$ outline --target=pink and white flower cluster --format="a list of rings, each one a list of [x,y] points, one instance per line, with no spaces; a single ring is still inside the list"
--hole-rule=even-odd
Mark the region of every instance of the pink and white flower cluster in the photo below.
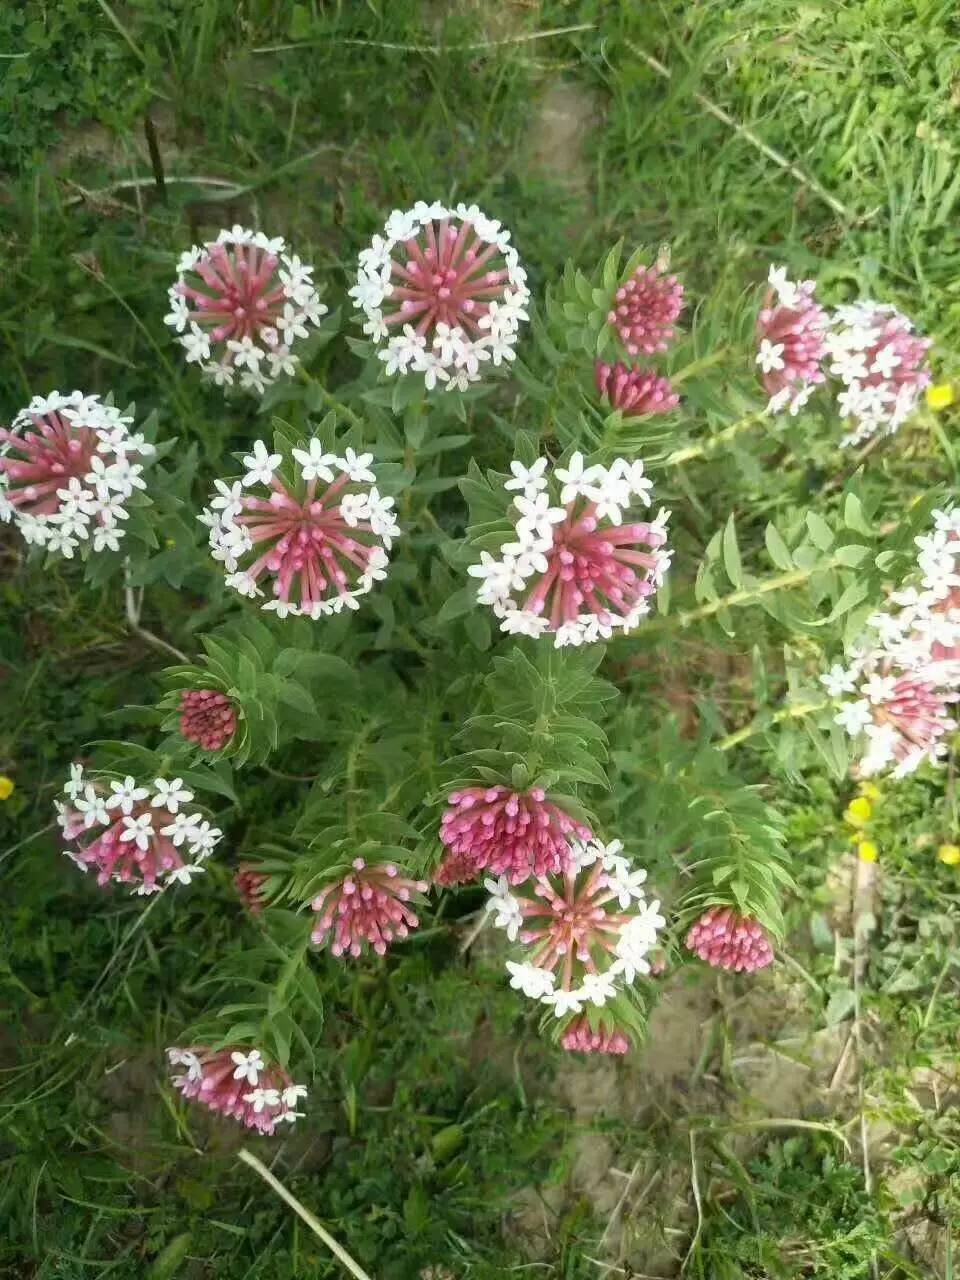
[[[293,1123],[303,1115],[295,1109],[308,1092],[306,1086],[294,1083],[288,1073],[275,1064],[268,1063],[260,1050],[225,1049],[215,1050],[199,1045],[185,1048],[170,1047],[166,1052],[171,1067],[183,1068],[182,1072],[173,1076],[171,1082],[186,1099],[197,1102],[214,1112],[225,1115],[264,1135],[272,1135],[279,1123]]]
[[[505,633],[537,637],[552,633],[555,648],[589,643],[633,630],[650,609],[649,599],[661,585],[672,555],[666,548],[668,511],[661,510],[653,522],[631,520],[630,512],[636,500],[649,506],[653,489],[641,460],[615,459],[609,466],[585,465],[583,454],[575,452],[564,467],[554,466],[543,456],[528,468],[516,461],[511,464],[512,477],[504,484],[508,494],[515,492],[514,537],[501,547],[499,559],[484,551],[467,573],[481,580],[477,601],[492,607]]]
[[[853,428],[840,442],[844,445],[859,444],[878,434],[892,435],[916,408],[921,392],[932,380],[926,360],[931,340],[914,336],[912,323],[893,306],[869,300],[839,306],[830,314],[814,300],[815,281],[791,282],[784,267],[770,267],[768,295],[757,319],[758,352],[756,358],[769,399],[768,410],[774,414],[787,409],[794,416],[807,402],[816,386],[825,382],[828,373],[842,384],[836,400],[841,418],[852,420]]]
[[[261,439],[243,460],[247,471],[239,481],[216,481],[216,493],[199,518],[209,529],[209,542],[214,559],[224,563],[227,585],[248,598],[270,597],[261,607],[281,617],[304,616],[314,619],[359,608],[358,599],[386,576],[389,549],[400,532],[393,509],[394,499],[380,495],[371,466],[374,455],[347,448],[342,456],[326,450],[316,436],[303,448],[293,448],[291,460],[270,451]]]
[[[857,768],[864,777],[891,769],[898,778],[914,771],[926,760],[935,762],[947,753],[947,739],[959,728],[951,706],[960,699],[960,511],[935,511],[933,531],[916,539],[918,548],[917,581],[892,594],[889,608],[869,619],[871,638],[855,650],[849,665],[836,664],[821,680],[830,695],[842,700],[835,719],[850,735],[863,740],[866,746]]]
[[[348,292],[365,317],[362,331],[381,347],[378,354],[387,375],[421,373],[428,391],[441,383],[449,390],[464,390],[481,377],[481,366],[488,363],[496,367],[513,360],[520,323],[528,319],[526,308],[530,296],[524,272],[507,230],[472,205],[458,204],[453,210],[438,202],[419,202],[410,211],[393,210],[381,234],[360,254],[357,284]]]
[[[63,790],[68,800],[55,802],[58,823],[66,843],[65,854],[82,870],[96,868],[98,885],[111,881],[135,885],[137,894],[152,894],[174,883],[190,884],[192,877],[206,870],[203,865],[223,836],[200,812],[188,812],[195,795],[183,786],[182,778],[157,778],[151,785],[141,785],[130,775],[122,779],[87,775],[80,763],[74,763]]]
[[[282,374],[294,374],[299,361],[293,349],[326,314],[312,279],[313,268],[288,251],[284,240],[237,226],[220,232],[216,240],[184,252],[178,262],[178,278],[169,291],[171,310],[163,319],[175,331],[188,363],[196,363],[204,375],[220,386],[237,385],[260,394]]]
[[[77,390],[65,395],[55,391],[46,397],[36,396],[14,419],[9,429],[0,429],[0,521],[13,521],[28,544],[37,545],[71,560],[77,550],[118,550],[128,516],[127,503],[137,490],[145,490],[142,459],[155,451],[142,435],[129,430],[133,420],[112,405]]]
[[[490,894],[488,905],[496,926],[526,949],[527,959],[507,962],[513,988],[549,1007],[557,1018],[603,1007],[640,974],[650,974],[648,956],[665,921],[659,913],[659,900],[647,901],[643,887],[647,872],[633,867],[623,854],[620,840],[606,845],[595,839],[572,843],[570,865],[561,876],[537,876],[528,881],[526,893],[510,886],[505,876],[484,882]]]

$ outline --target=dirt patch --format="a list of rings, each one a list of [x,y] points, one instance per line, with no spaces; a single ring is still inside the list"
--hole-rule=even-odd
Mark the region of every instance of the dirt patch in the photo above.
[[[550,83],[538,101],[529,136],[528,157],[532,166],[577,194],[585,194],[590,186],[593,170],[589,157],[588,140],[601,119],[600,103],[596,95],[573,81],[556,80]]]

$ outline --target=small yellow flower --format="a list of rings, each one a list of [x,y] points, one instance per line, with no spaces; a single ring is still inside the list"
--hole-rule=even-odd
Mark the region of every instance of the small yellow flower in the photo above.
[[[881,797],[880,789],[872,782],[862,782],[860,785],[860,794],[868,799],[871,803],[877,803]]]
[[[877,861],[878,857],[878,850],[877,846],[873,841],[863,840],[858,843],[858,856],[861,861],[872,863]]]
[[[12,779],[4,775],[0,775],[0,801],[6,801],[11,796],[15,789],[15,784]]]
[[[863,796],[853,798],[844,813],[844,817],[848,824],[855,826],[862,826],[866,824],[872,815],[873,810],[870,800]]]
[[[960,864],[960,846],[949,844],[943,844],[938,848],[937,855],[938,859],[946,865],[953,866]]]
[[[929,387],[926,392],[926,403],[928,408],[934,411],[939,411],[953,404],[955,400],[955,394],[953,386],[947,382]]]

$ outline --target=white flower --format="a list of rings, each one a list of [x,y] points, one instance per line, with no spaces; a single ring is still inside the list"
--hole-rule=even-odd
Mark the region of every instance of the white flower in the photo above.
[[[84,816],[84,827],[88,829],[95,825],[107,825],[111,819],[103,798],[99,796],[91,784],[87,784],[81,797],[75,798],[75,808]]]
[[[533,999],[541,999],[552,991],[555,981],[555,976],[553,972],[536,966],[530,963],[507,961],[506,967],[511,976],[510,987]]]
[[[308,1096],[308,1090],[306,1086],[299,1084],[291,1084],[283,1089],[281,1095],[281,1101],[283,1105],[288,1108],[294,1108],[300,1098]]]
[[[625,859],[619,858],[607,874],[609,888],[616,894],[621,908],[625,910],[629,908],[633,899],[643,899],[644,895],[643,885],[647,877],[647,872],[643,869],[632,870]]]
[[[501,630],[507,634],[522,634],[536,639],[549,629],[549,619],[520,609],[511,608],[505,610],[501,623]]]
[[[141,851],[146,851],[151,840],[154,836],[153,821],[153,815],[148,812],[135,817],[127,815],[122,818],[123,830],[120,835],[120,841],[125,842],[133,841]]]
[[[845,693],[853,692],[855,685],[855,678],[851,671],[839,664],[834,664],[826,674],[820,676],[820,680],[830,696],[836,698]]]
[[[229,521],[242,512],[243,508],[243,482],[237,481],[230,485],[217,478],[214,483],[218,494],[210,500],[210,505],[213,510],[220,510],[222,521]]]
[[[518,533],[527,533],[552,542],[552,526],[565,520],[567,514],[565,507],[551,507],[548,493],[537,493],[533,499],[521,496],[514,499],[514,503],[521,514],[516,526]]]
[[[607,1000],[614,998],[617,989],[615,976],[608,971],[601,973],[585,973],[580,993],[584,999],[599,1007],[603,1007]]]
[[[897,683],[897,677],[893,675],[882,675],[874,672],[863,684],[861,691],[875,706],[889,701],[893,698]]]
[[[373,461],[373,453],[356,454],[352,448],[348,447],[342,459],[335,459],[336,464],[342,472],[346,473],[352,481],[374,483],[376,478],[374,474],[370,469],[370,465]]]
[[[70,766],[70,777],[63,787],[63,791],[73,800],[83,793],[85,786],[84,772],[82,764],[74,762]]]
[[[369,514],[369,502],[366,494],[348,494],[340,501],[340,513],[345,523],[352,527],[356,527],[360,520],[365,520]]]
[[[148,797],[150,791],[145,787],[138,787],[134,778],[128,775],[122,783],[115,780],[110,780],[110,787],[113,794],[106,801],[107,808],[120,808],[122,814],[129,815],[138,802]]]
[[[99,552],[106,548],[115,551],[119,550],[119,541],[124,535],[124,530],[106,525],[99,525],[94,528],[93,535],[93,550]]]
[[[504,488],[509,491],[514,490],[521,490],[525,498],[529,500],[535,499],[537,495],[547,487],[547,482],[544,475],[548,461],[547,457],[539,457],[529,469],[517,461],[511,461],[510,466],[512,478],[504,483]]]
[[[486,910],[494,915],[494,926],[505,930],[510,941],[515,941],[524,920],[518,901],[510,892],[506,877],[501,876],[495,881],[489,878],[484,880],[484,886],[491,896],[487,903]]]
[[[189,816],[179,811],[174,818],[173,822],[161,829],[161,834],[167,836],[178,849],[186,841],[193,841],[196,836],[197,826],[202,820],[202,815],[198,813]]]
[[[187,1069],[187,1078],[193,1082],[200,1081],[203,1077],[202,1067],[199,1058],[192,1051],[175,1048],[167,1048],[167,1055],[170,1065],[184,1065]]]
[[[223,834],[221,830],[212,826],[206,821],[202,821],[196,826],[190,841],[190,848],[193,853],[205,857],[215,848]]]
[[[205,873],[206,868],[199,864],[187,865],[185,864],[178,868],[174,869],[167,873],[166,879],[167,883],[181,883],[185,885],[190,885],[193,877],[199,874]]]
[[[542,1003],[552,1007],[556,1018],[560,1018],[569,1013],[579,1014],[582,1010],[584,995],[582,990],[567,990],[561,988],[550,992],[542,997]]]
[[[785,368],[785,362],[782,357],[785,348],[783,343],[775,344],[765,338],[761,340],[758,352],[756,356],[756,363],[760,366],[762,373],[768,373]]]
[[[155,793],[151,801],[152,807],[163,807],[173,814],[177,813],[180,804],[188,802],[194,798],[194,793],[182,788],[183,779],[178,777],[169,782],[160,778],[154,780]]]
[[[855,736],[872,723],[873,719],[869,704],[865,698],[844,704],[834,718],[835,723],[843,727],[850,736]]]
[[[301,464],[303,480],[309,481],[318,479],[330,484],[334,478],[333,466],[337,461],[336,456],[332,454],[326,454],[321,441],[315,437],[309,441],[307,450],[293,448],[292,453],[295,460]]]
[[[560,502],[566,505],[579,496],[589,496],[589,489],[604,469],[596,465],[584,470],[584,456],[577,450],[570,458],[565,468],[555,468],[554,474],[563,486],[560,497]]]
[[[258,1088],[251,1092],[243,1095],[243,1100],[251,1104],[255,1113],[259,1114],[268,1106],[277,1106],[281,1103],[279,1090]]]
[[[243,484],[248,487],[255,483],[260,482],[269,485],[274,472],[282,460],[280,454],[269,454],[263,440],[257,440],[254,444],[252,454],[244,457],[242,462],[249,469],[243,479]]]
[[[253,1086],[257,1086],[260,1071],[264,1069],[265,1063],[259,1050],[253,1050],[248,1054],[244,1054],[238,1051],[231,1052],[231,1058],[236,1068],[233,1073],[233,1078],[237,1080],[245,1080]]]

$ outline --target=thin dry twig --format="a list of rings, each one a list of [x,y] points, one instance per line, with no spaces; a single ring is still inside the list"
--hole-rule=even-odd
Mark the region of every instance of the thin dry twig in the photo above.
[[[125,586],[124,586],[127,621],[131,630],[147,643],[161,651],[173,656],[183,663],[189,662],[187,655],[140,624],[140,620],[143,598],[143,591],[137,592],[130,582],[129,562],[125,562],[124,569]]]
[[[577,33],[594,29],[595,23],[583,23],[565,27],[527,33],[495,40],[489,40],[447,45],[422,45],[377,41],[355,38],[325,38],[267,46],[255,47],[250,51],[254,54],[265,54],[329,44],[374,48],[396,51],[437,55],[453,52],[481,51],[516,44],[524,44],[557,36]]]
[[[751,129],[738,121],[704,94],[695,90],[692,96],[704,109],[743,138],[779,167],[787,172],[801,184],[810,188],[836,213],[845,218],[852,218],[851,212],[818,181],[764,141]],[[626,41],[630,50],[666,81],[671,81],[674,75],[664,64],[631,41]]]

